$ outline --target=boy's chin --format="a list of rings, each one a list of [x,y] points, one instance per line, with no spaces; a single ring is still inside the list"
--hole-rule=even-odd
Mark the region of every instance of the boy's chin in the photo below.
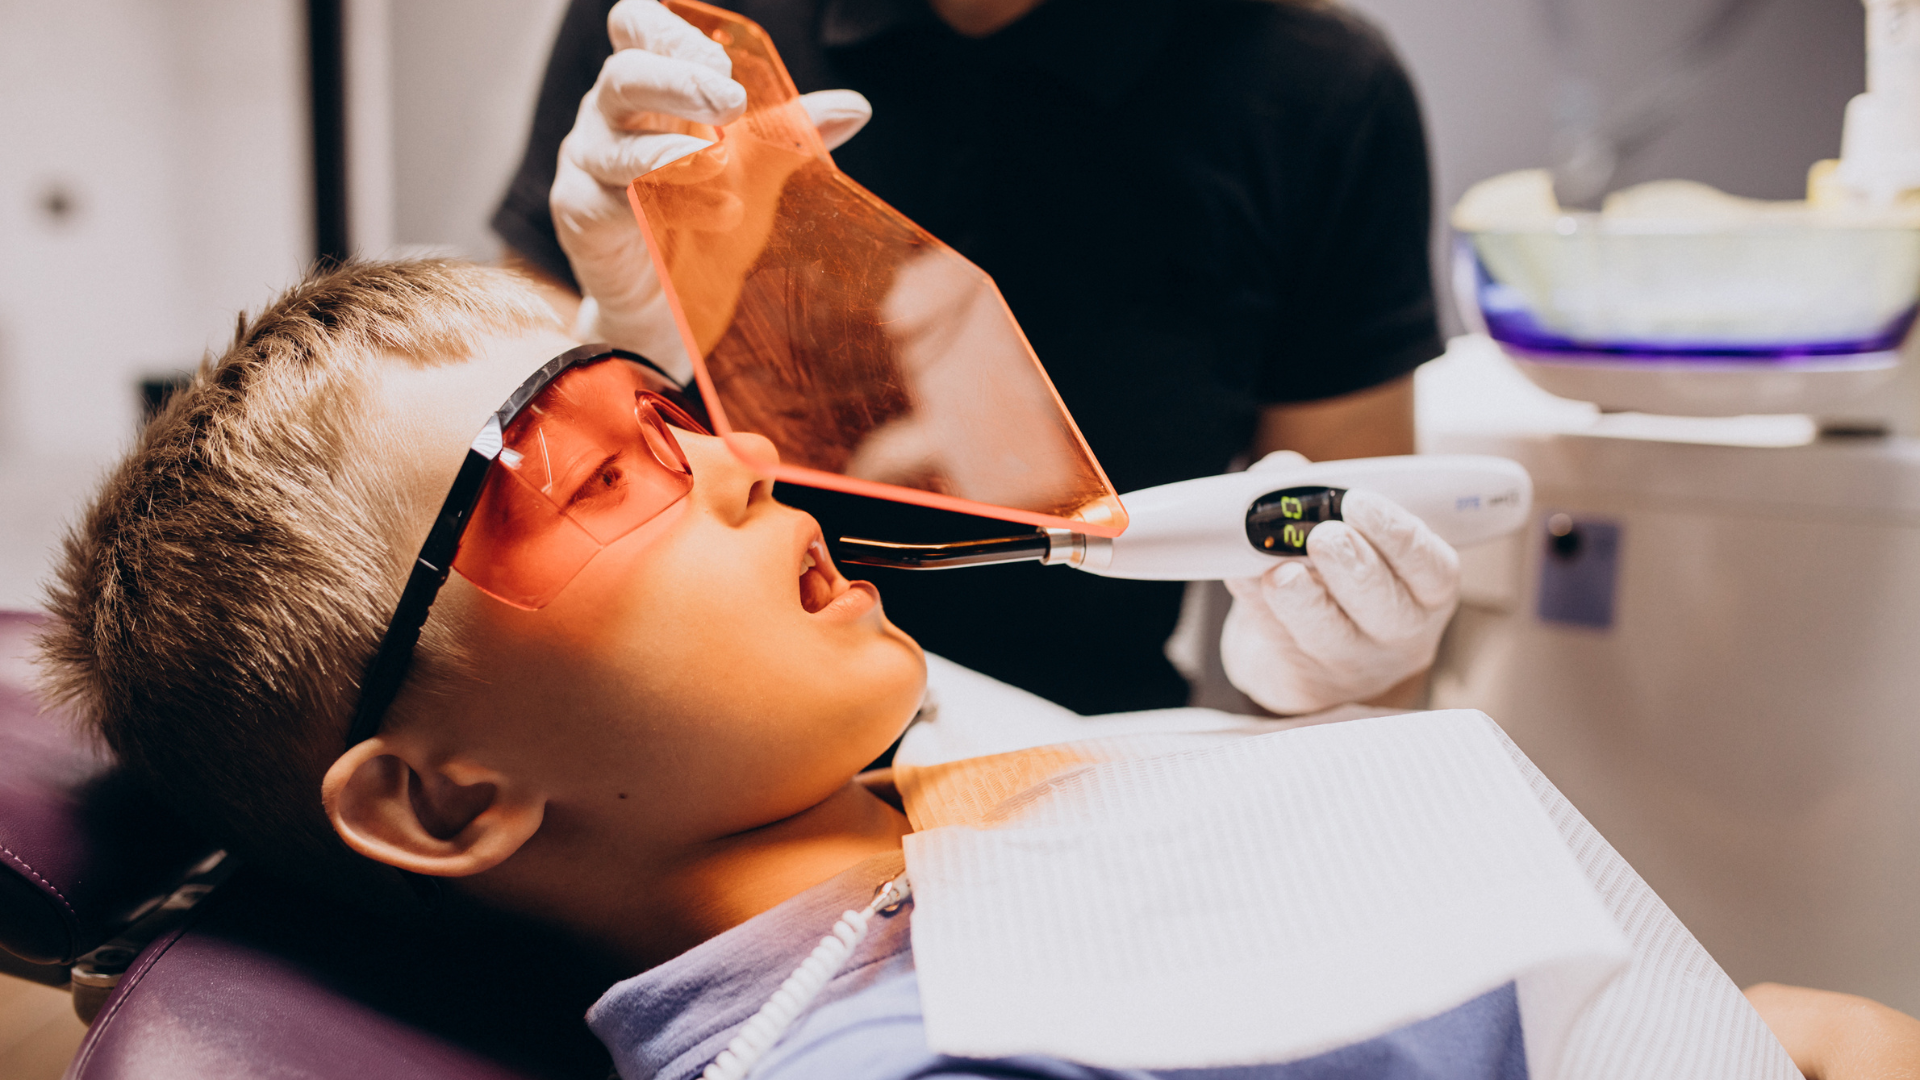
[[[915,638],[886,618],[883,611],[881,617],[882,633],[885,638],[902,646],[911,653],[917,664],[920,672],[919,680],[924,691],[926,666],[923,649]]]
[[[900,643],[910,651],[910,657],[902,657],[902,664],[911,664],[910,668],[902,671],[900,678],[891,681],[895,686],[887,695],[894,720],[887,728],[889,732],[887,743],[888,747],[902,735],[918,714],[925,697],[927,686],[927,667],[924,653],[913,639],[904,633],[896,631]]]

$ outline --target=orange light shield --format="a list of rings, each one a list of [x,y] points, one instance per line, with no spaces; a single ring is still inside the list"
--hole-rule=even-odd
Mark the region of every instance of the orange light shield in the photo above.
[[[1099,536],[1118,536],[1128,523],[1124,508],[990,277],[838,170],[798,101],[796,90],[764,30],[737,15],[690,0],[669,0],[667,7],[726,47],[749,102],[743,118],[720,129],[673,122],[678,129],[718,141],[632,182],[630,196],[717,432],[740,455],[780,480]],[[758,432],[778,447],[780,463],[759,460],[735,432]]]

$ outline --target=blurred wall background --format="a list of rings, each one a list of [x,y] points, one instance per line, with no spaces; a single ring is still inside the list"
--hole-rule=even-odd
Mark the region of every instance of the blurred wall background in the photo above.
[[[1436,165],[1437,201],[1449,206],[1472,182],[1503,171],[1546,164],[1562,152],[1568,134],[1587,126],[1605,126],[1626,146],[1611,187],[1670,177],[1698,180],[1750,198],[1802,198],[1807,165],[1839,153],[1842,109],[1864,86],[1864,11],[1860,0],[1348,0],[1386,29],[1409,65],[1422,93]]]
[[[295,0],[175,0],[163,6],[134,0],[73,0],[57,4],[7,0],[0,4],[0,453],[29,456],[80,454],[95,462],[125,438],[138,416],[137,378],[190,365],[207,344],[231,333],[232,311],[288,277],[307,255],[305,101]]]
[[[384,61],[385,71],[372,73],[368,82],[385,81],[387,100],[381,101],[377,91],[360,94],[350,115],[359,149],[374,156],[351,162],[362,204],[356,212],[355,240],[362,249],[432,250],[482,259],[497,258],[500,246],[486,224],[521,158],[540,79],[566,0],[351,0],[348,6],[348,36],[364,63],[350,66],[350,79],[358,80],[371,61]],[[390,142],[384,147],[369,146],[383,126]],[[383,232],[381,198],[388,200]],[[386,154],[385,175],[377,155]]]

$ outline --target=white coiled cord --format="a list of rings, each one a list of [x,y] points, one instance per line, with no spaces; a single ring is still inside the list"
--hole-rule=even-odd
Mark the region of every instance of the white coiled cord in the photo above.
[[[911,884],[904,874],[879,886],[872,901],[861,911],[846,910],[827,936],[744,1026],[741,1031],[702,1073],[702,1080],[742,1080],[765,1053],[773,1047],[844,965],[867,933],[873,916],[896,908],[912,895]]]

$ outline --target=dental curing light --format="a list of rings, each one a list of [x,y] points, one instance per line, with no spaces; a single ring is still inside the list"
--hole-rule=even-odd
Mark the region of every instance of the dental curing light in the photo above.
[[[841,562],[926,571],[1027,561],[1067,565],[1105,577],[1156,580],[1211,580],[1258,576],[1283,557],[1304,555],[1309,534],[1321,522],[1341,519],[1341,505],[1348,488],[1363,488],[1384,496],[1420,517],[1439,537],[1460,548],[1514,533],[1527,521],[1532,501],[1532,481],[1523,466],[1503,458],[1475,455],[1418,455],[1332,461],[1291,468],[1210,476],[1136,491],[1121,497],[1131,524],[1121,536],[1108,538],[1053,527],[1013,536],[939,544],[907,544],[841,536]]]

